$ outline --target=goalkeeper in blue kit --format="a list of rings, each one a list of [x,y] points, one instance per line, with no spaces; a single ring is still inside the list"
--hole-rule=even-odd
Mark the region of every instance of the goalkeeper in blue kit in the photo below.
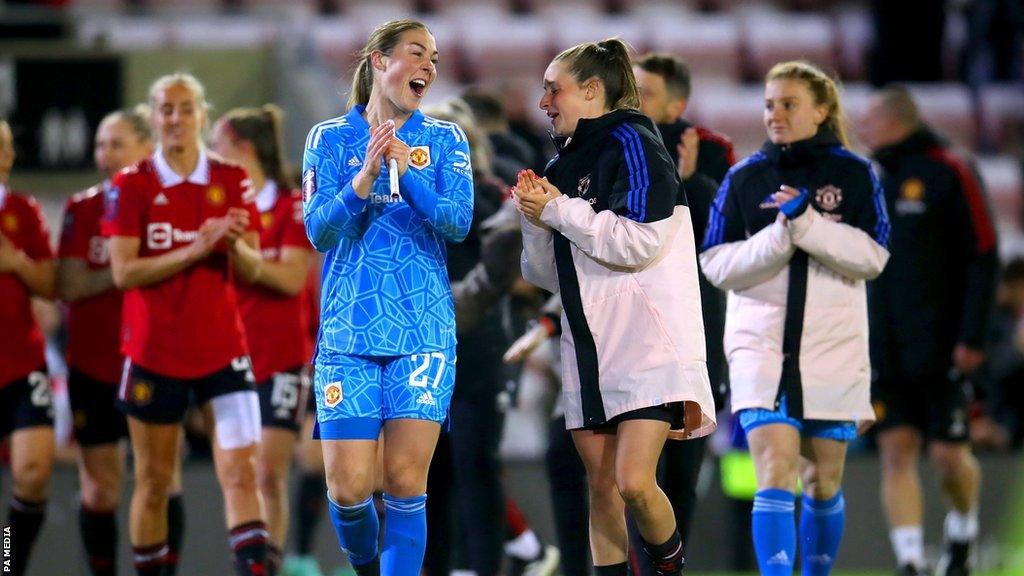
[[[314,359],[314,386],[317,408],[316,436],[322,440],[330,513],[341,546],[359,575],[414,576],[420,572],[426,539],[425,490],[430,461],[449,406],[455,382],[455,323],[453,302],[447,275],[445,242],[460,242],[469,231],[473,210],[472,173],[466,136],[454,123],[432,119],[418,111],[420,101],[436,76],[437,54],[434,38],[423,24],[408,19],[384,23],[371,34],[356,71],[347,115],[317,124],[308,135],[303,164],[304,222],[311,243],[326,256],[322,275],[321,324]],[[386,518],[383,543],[378,551],[379,520],[371,497],[376,482],[378,441],[383,442],[383,499]],[[393,171],[398,173],[397,191],[388,185]]]

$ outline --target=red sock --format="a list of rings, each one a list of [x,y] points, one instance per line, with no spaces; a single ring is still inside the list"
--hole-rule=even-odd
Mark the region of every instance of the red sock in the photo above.
[[[510,540],[519,536],[530,528],[523,514],[514,501],[507,497],[505,501],[506,507],[506,515],[505,517],[507,529],[510,535]]]

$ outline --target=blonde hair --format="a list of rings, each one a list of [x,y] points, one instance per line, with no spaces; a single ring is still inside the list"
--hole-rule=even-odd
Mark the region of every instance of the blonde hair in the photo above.
[[[414,20],[405,19],[386,22],[373,30],[359,55],[359,59],[352,77],[352,86],[346,108],[350,109],[357,105],[366,105],[369,101],[373,83],[373,67],[369,59],[374,51],[378,51],[386,55],[390,55],[404,33],[411,30],[423,30],[429,32],[425,24]]]
[[[158,93],[174,85],[181,85],[186,87],[195,95],[198,102],[204,111],[208,111],[210,107],[206,100],[205,89],[199,80],[189,73],[180,72],[164,75],[153,82],[150,87],[148,97],[150,107],[156,108],[156,97]]]
[[[808,87],[815,100],[815,104],[827,107],[827,117],[821,125],[834,133],[844,147],[850,147],[846,129],[847,121],[840,100],[840,86],[838,80],[834,79],[817,67],[807,61],[790,61],[779,63],[772,67],[765,76],[765,84],[774,80],[786,79],[803,81]]]
[[[565,50],[554,58],[554,62],[566,62],[568,71],[579,85],[593,77],[600,79],[604,86],[606,105],[611,110],[630,108],[640,109],[640,97],[629,54],[629,47],[625,42],[617,38],[612,38],[595,43],[584,43]]]
[[[115,111],[108,114],[103,118],[100,124],[104,122],[111,121],[123,122],[127,124],[132,133],[137,137],[140,142],[146,143],[152,141],[152,128],[150,122],[151,108],[146,104],[141,103],[129,108]]]

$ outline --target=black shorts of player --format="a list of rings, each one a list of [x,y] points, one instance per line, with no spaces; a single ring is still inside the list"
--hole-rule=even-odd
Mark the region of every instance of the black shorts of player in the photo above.
[[[928,439],[949,442],[967,442],[969,433],[969,397],[963,382],[945,375],[937,375],[929,379],[899,382],[885,378],[877,384],[876,412],[880,415],[875,428],[880,432],[900,426],[910,426],[918,430]]]
[[[117,384],[100,381],[72,368],[68,376],[68,391],[73,420],[74,437],[80,446],[85,447],[114,443],[129,435],[125,416],[118,410],[117,394],[118,388]]]
[[[54,412],[49,380],[45,366],[5,384],[0,389],[0,438],[4,438],[13,432],[21,429],[39,426],[53,426]]]
[[[589,430],[598,433],[615,434],[619,423],[630,420],[654,420],[668,423],[671,428],[681,428],[684,417],[684,402],[678,402],[641,408],[622,413],[600,424],[576,428],[578,430]]]
[[[156,424],[180,423],[190,404],[201,406],[216,397],[242,391],[254,391],[254,382],[248,357],[242,356],[231,361],[228,366],[209,375],[197,378],[178,378],[162,375],[133,364],[129,365],[123,377],[118,396],[118,408],[127,415],[147,423]]]
[[[276,373],[269,378],[257,384],[262,422],[262,427],[280,428],[298,432],[307,413],[310,395],[310,376],[308,367],[303,366]]]

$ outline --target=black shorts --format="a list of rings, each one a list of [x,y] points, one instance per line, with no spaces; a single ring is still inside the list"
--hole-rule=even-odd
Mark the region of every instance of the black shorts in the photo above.
[[[279,372],[257,385],[262,423],[263,427],[281,428],[298,432],[307,413],[310,399],[310,377],[308,367],[302,366],[287,371]]]
[[[950,442],[967,442],[969,433],[969,395],[964,381],[945,375],[936,375],[928,379],[897,382],[886,378],[876,383],[877,396],[875,404],[879,417],[876,427],[879,432],[900,426],[910,426],[920,431],[928,439]]]
[[[9,382],[0,389],[0,438],[4,438],[16,430],[38,426],[53,426],[54,411],[49,379],[45,367],[41,367],[22,377]]]
[[[125,414],[147,423],[158,424],[180,423],[190,403],[201,406],[213,398],[237,392],[254,390],[254,380],[251,370],[251,364],[247,355],[233,359],[228,366],[209,375],[197,378],[178,378],[162,375],[130,363],[124,373],[118,395],[118,408]]]
[[[619,423],[629,420],[652,420],[665,422],[669,424],[671,428],[681,428],[684,418],[684,402],[676,402],[675,403],[665,404],[641,408],[622,413],[600,424],[575,428],[575,430],[590,430],[595,432],[612,434],[616,433]]]
[[[69,399],[72,412],[74,437],[80,446],[85,447],[114,443],[128,436],[127,424],[124,416],[118,409],[117,394],[118,384],[100,381],[74,369],[69,369],[68,386]]]

